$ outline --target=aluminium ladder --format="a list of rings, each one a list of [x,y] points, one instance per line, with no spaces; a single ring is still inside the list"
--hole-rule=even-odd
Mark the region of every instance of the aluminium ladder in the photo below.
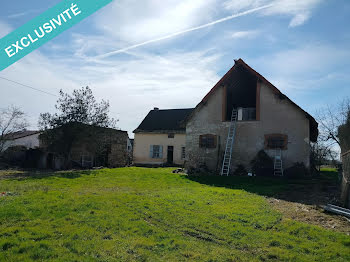
[[[274,175],[277,176],[283,176],[283,172],[282,157],[282,150],[280,149],[276,149],[274,161]]]
[[[236,125],[238,116],[238,112],[235,108],[232,110],[230,126],[226,143],[225,153],[221,170],[221,176],[227,176],[229,175],[231,162],[232,154],[233,147],[236,133]]]

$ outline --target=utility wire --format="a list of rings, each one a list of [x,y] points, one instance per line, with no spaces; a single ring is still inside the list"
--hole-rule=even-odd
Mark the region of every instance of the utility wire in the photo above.
[[[44,91],[40,89],[32,87],[31,86],[20,83],[7,78],[1,77],[0,78],[1,79],[14,83],[27,88],[43,93],[51,96],[58,97],[58,96],[52,93]]]

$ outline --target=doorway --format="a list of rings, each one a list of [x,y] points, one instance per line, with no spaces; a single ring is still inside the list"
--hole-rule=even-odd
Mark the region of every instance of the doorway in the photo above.
[[[167,149],[167,163],[169,164],[173,164],[173,157],[174,147],[172,146],[168,146]]]

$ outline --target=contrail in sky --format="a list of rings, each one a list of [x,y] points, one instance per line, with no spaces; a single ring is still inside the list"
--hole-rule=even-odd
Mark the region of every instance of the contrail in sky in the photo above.
[[[111,56],[117,54],[122,53],[135,48],[147,45],[151,43],[152,43],[164,40],[183,34],[194,31],[198,30],[218,24],[232,19],[250,14],[270,7],[274,5],[270,4],[269,5],[265,5],[260,7],[255,8],[226,17],[206,24],[199,26],[180,31],[161,37],[141,43],[137,44],[121,49],[115,51],[109,52],[105,54],[94,57],[97,58],[103,58]]]

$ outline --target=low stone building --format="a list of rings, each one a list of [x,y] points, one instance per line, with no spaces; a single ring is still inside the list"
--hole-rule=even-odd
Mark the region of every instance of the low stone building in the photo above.
[[[54,135],[57,136],[53,138],[51,134],[45,136],[45,132],[40,136],[41,144],[41,149],[47,154],[47,167],[50,168],[60,169],[69,168],[76,166],[87,168],[102,166],[109,167],[119,167],[126,166],[130,158],[128,152],[128,133],[125,131],[115,129],[92,126],[76,123],[73,128],[65,126],[60,128],[62,130],[55,130]],[[73,132],[75,133],[75,139],[67,142],[60,141],[60,137],[65,137],[64,132],[68,133]],[[70,143],[69,150],[69,157],[61,153],[67,149],[61,147],[60,143]]]
[[[133,150],[133,163],[136,165],[183,165],[185,160],[186,148],[185,150],[186,138],[185,120],[194,109],[176,109],[162,110],[155,108],[151,110],[136,130],[134,130],[135,136]]]
[[[204,165],[210,170],[219,173],[222,165],[232,112],[234,107],[238,112],[238,120],[236,124],[236,132],[232,155],[231,172],[239,164],[243,165],[249,172],[251,169],[251,161],[261,149],[265,150],[271,157],[275,157],[277,150],[281,155],[285,169],[297,162],[304,163],[306,167],[310,167],[310,142],[316,142],[318,135],[318,125],[314,118],[298,106],[261,75],[246,64],[243,60],[238,59],[235,64],[211,90],[196,107],[187,119],[186,126],[186,168],[194,168]]]

